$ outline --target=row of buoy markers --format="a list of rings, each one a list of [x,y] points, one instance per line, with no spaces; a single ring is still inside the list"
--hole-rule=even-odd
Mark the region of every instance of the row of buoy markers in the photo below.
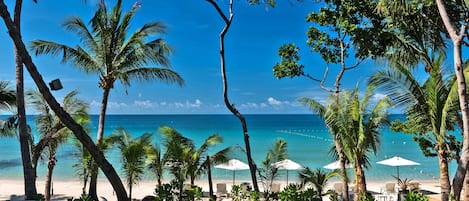
[[[321,137],[312,135],[308,135],[303,133],[294,132],[285,130],[277,130],[276,132],[288,134],[302,136],[302,137],[306,137],[316,139],[322,140],[330,142],[333,142],[333,140],[331,139]]]

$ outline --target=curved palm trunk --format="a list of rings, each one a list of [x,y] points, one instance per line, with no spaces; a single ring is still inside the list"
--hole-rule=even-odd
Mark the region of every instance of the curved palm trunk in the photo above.
[[[110,93],[110,89],[105,88],[104,90],[103,88],[103,94],[102,98],[100,114],[99,116],[98,129],[96,141],[97,145],[100,142],[103,137],[104,133],[105,121],[107,107],[108,99]],[[93,166],[92,172],[90,180],[89,190],[88,193],[90,197],[96,200],[98,199],[97,194],[97,183],[99,171],[97,166]]]
[[[446,11],[446,9],[442,0],[436,0],[436,2],[440,15],[449,34],[452,40],[453,44],[453,50],[454,68],[458,84],[458,94],[463,125],[462,129],[463,131],[463,144],[461,156],[459,161],[456,173],[453,179],[453,193],[456,200],[460,200],[460,195],[462,188],[469,160],[469,108],[467,99],[466,94],[466,84],[462,66],[462,52],[461,48],[462,42],[465,37],[466,33],[466,24],[462,24],[460,28],[460,34],[452,25],[450,19]]]
[[[440,168],[440,182],[441,188],[440,186],[441,196],[441,201],[449,201],[450,187],[451,189],[448,171],[448,162],[442,150],[439,150],[438,153],[438,160]]]
[[[103,154],[93,142],[82,127],[77,123],[73,119],[68,113],[66,113],[51,93],[48,88],[41,75],[37,70],[37,68],[33,62],[21,38],[21,36],[11,19],[10,14],[3,0],[0,0],[0,14],[8,30],[10,36],[18,50],[18,52],[21,57],[23,63],[24,63],[32,78],[35,82],[39,90],[51,108],[59,118],[74,134],[86,148],[88,150],[102,170],[115,190],[117,197],[119,201],[128,201],[128,199],[125,188],[117,173],[110,163],[106,159]]]
[[[221,69],[223,85],[223,94],[224,102],[226,106],[230,111],[234,115],[239,119],[242,125],[244,139],[247,158],[251,176],[253,187],[255,191],[259,192],[259,189],[257,181],[256,174],[257,167],[251,156],[251,151],[250,146],[249,135],[246,121],[244,117],[230,102],[228,96],[228,85],[226,75],[226,68],[224,50],[224,38],[226,34],[230,27],[233,18],[232,7],[233,2],[234,1],[230,0],[229,12],[230,14],[229,18],[226,17],[216,3],[212,0],[206,0],[210,3],[215,7],[218,12],[225,22],[225,26],[220,34],[220,47]]]
[[[19,137],[24,178],[24,184],[26,199],[32,199],[37,195],[35,170],[32,165],[29,139],[29,134],[26,121],[26,117],[24,97],[24,74],[23,63],[17,49],[15,44],[14,48],[16,71],[16,99],[18,118]],[[20,22],[22,6],[22,0],[17,0],[16,3],[14,13],[14,23],[17,28],[18,32],[20,32]]]
[[[52,179],[53,170],[55,166],[56,162],[56,160],[54,156],[52,155],[50,155],[48,163],[48,169],[46,175],[45,185],[45,189],[44,194],[45,200],[49,200],[51,199]]]

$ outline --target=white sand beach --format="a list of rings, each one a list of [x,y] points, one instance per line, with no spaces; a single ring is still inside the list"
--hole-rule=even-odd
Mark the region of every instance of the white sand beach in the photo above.
[[[66,200],[70,198],[78,198],[82,191],[82,184],[77,181],[53,181],[53,187],[54,193],[53,200]],[[24,186],[22,180],[0,180],[0,200],[24,200]],[[156,183],[153,181],[143,181],[134,187],[132,198],[141,199],[148,195],[153,195]],[[430,180],[417,181],[421,184],[419,188],[429,193],[428,195],[433,200],[439,200],[439,185],[437,180]],[[98,195],[104,197],[108,200],[116,200],[116,198],[111,185],[105,180],[100,180],[98,184]],[[380,182],[373,181],[371,182],[367,182],[368,190],[379,193],[386,181]],[[218,180],[214,182],[214,190],[216,193],[216,183],[226,183],[229,192],[232,180]],[[209,192],[208,181],[199,181],[195,185],[201,186],[205,192]],[[44,189],[44,181],[37,181],[37,188],[39,193],[42,193]],[[243,182],[250,182],[248,181],[236,181],[237,185]],[[287,184],[284,182],[280,184],[282,188]],[[329,182],[329,188],[331,188],[333,182]]]

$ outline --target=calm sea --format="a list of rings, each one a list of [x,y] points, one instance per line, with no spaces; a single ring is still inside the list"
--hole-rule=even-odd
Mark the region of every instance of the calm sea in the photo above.
[[[320,168],[329,163],[333,162],[328,152],[332,145],[332,139],[322,120],[317,115],[246,115],[252,151],[254,160],[260,165],[268,150],[276,139],[283,138],[288,142],[288,154],[290,159],[313,169]],[[240,122],[233,115],[109,115],[107,118],[105,134],[109,135],[116,127],[123,127],[134,136],[150,132],[154,134],[154,143],[161,143],[161,137],[157,130],[161,126],[171,126],[187,137],[194,140],[197,146],[201,145],[204,139],[216,132],[224,137],[224,144],[210,148],[212,153],[229,146],[239,145],[244,147],[243,135]],[[376,162],[397,155],[418,162],[420,166],[412,166],[400,167],[400,178],[411,178],[415,180],[427,180],[438,179],[438,166],[437,159],[424,157],[418,146],[409,135],[393,132],[384,127],[381,131],[381,145],[376,156],[371,157],[370,168],[366,170],[367,179],[377,181],[393,179],[392,175],[396,175],[396,167],[392,167],[376,164]],[[16,138],[0,138],[0,179],[20,179],[22,175],[19,143]],[[57,158],[58,162],[54,172],[54,179],[73,180],[78,178],[72,166],[76,161],[72,154],[76,152],[72,145],[68,143],[61,146]],[[214,168],[213,173],[214,179],[231,179],[232,171]],[[112,151],[106,155],[118,172],[121,170],[119,155],[117,151]],[[98,117],[94,114],[90,127],[93,140],[97,129],[97,121]],[[247,170],[236,171],[236,179],[246,180],[250,178]],[[46,166],[42,164],[38,169],[39,178],[44,178]],[[295,179],[296,171],[289,171],[289,180]],[[240,151],[238,159],[246,162],[245,156]],[[450,167],[450,175],[454,174],[455,166],[453,163]],[[34,127],[33,116],[29,116],[29,124]],[[285,178],[285,171],[281,171],[280,179]],[[403,118],[403,116],[393,115],[392,119]],[[144,177],[152,180],[151,173]]]

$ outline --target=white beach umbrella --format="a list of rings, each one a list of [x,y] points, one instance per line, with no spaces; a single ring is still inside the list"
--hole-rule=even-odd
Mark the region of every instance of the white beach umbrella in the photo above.
[[[287,185],[288,183],[288,170],[297,170],[304,169],[304,167],[297,163],[291,160],[287,159],[280,161],[272,164],[272,168],[273,167],[280,169],[286,170],[286,175]]]
[[[233,171],[233,186],[235,183],[235,174],[236,170],[244,170],[249,169],[249,166],[245,163],[236,159],[230,159],[228,162],[217,165],[214,167],[217,168],[231,170]]]
[[[323,168],[329,169],[333,170],[342,168],[340,166],[340,161],[336,161],[334,162],[333,162],[324,166]],[[354,167],[350,164],[347,164],[346,163],[345,168],[351,168]]]
[[[387,160],[378,161],[377,164],[387,165],[389,166],[393,166],[397,167],[397,178],[399,181],[399,167],[402,166],[408,166],[419,165],[421,164],[413,161],[408,160],[398,156],[394,156],[393,158],[385,159]]]

